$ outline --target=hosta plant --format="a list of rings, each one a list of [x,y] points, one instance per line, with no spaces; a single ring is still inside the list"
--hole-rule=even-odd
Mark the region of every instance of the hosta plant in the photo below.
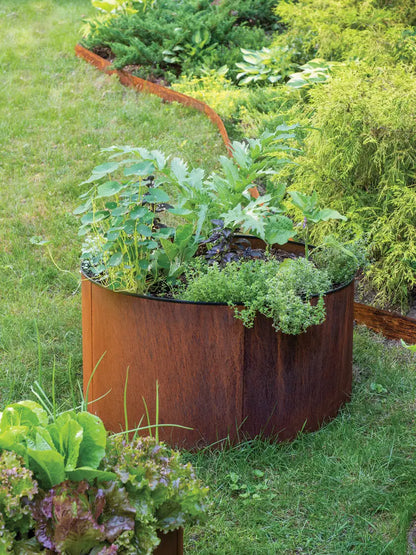
[[[151,437],[129,441],[125,434],[108,438],[102,422],[98,417],[83,411],[74,411],[49,416],[42,406],[32,401],[23,401],[6,407],[1,416],[0,427],[0,553],[30,554],[35,553],[59,553],[70,555],[150,554],[160,542],[160,535],[201,518],[206,507],[206,490],[196,478],[191,465],[181,463],[179,454]]]

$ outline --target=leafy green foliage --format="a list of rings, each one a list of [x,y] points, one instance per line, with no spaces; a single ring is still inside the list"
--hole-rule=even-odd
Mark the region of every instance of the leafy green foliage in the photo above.
[[[205,178],[205,172],[199,168],[189,170],[187,164],[179,158],[168,159],[161,152],[132,147],[110,147],[111,161],[93,168],[92,175],[84,183],[93,186],[81,196],[83,203],[74,212],[81,217],[80,235],[87,235],[82,256],[84,269],[110,287],[144,293],[150,290],[161,281],[173,286],[184,270],[184,265],[195,254],[200,238],[210,234],[210,220],[222,217],[226,226],[256,234],[267,241],[285,243],[294,233],[292,221],[283,215],[284,208],[282,202],[285,192],[285,185],[273,183],[283,167],[294,162],[287,156],[297,154],[298,150],[288,142],[295,141],[297,125],[289,126],[280,125],[274,133],[265,132],[258,138],[232,144],[233,158],[220,156],[221,172],[216,172]],[[260,182],[267,193],[253,200],[252,195]],[[173,227],[166,223],[171,215],[187,222]],[[112,160],[125,156],[129,157],[116,163]],[[116,181],[116,173],[123,174]]]
[[[295,95],[289,95],[286,88],[265,83],[260,87],[244,87],[235,85],[231,71],[226,66],[216,71],[201,72],[201,76],[193,76],[189,77],[182,75],[178,81],[172,84],[173,89],[201,100],[209,105],[218,113],[225,124],[230,135],[235,138],[250,136],[257,137],[266,129],[273,129],[277,126],[286,122],[285,113],[291,105],[296,103]]]
[[[33,476],[32,472],[23,465],[23,459],[18,455],[12,452],[4,451],[0,455],[0,547],[4,541],[4,547],[9,548],[13,540],[14,536],[18,533],[21,537],[25,537],[33,525],[33,522],[30,509],[28,504],[38,492],[38,488],[37,483]]]
[[[126,491],[113,482],[102,489],[92,486],[88,482],[84,481],[77,483],[66,481],[37,497],[31,508],[36,525],[36,537],[41,545],[55,553],[82,554],[103,549],[102,553],[115,553],[117,546],[117,538],[125,532],[134,530],[134,522],[135,510],[131,505]],[[104,551],[107,546],[113,550]]]
[[[134,9],[132,5],[133,4],[132,0],[91,0],[92,5],[99,10],[104,12],[108,14],[116,13],[118,11],[122,11],[126,10],[127,12],[134,13]]]
[[[315,59],[299,66],[300,72],[296,72],[290,75],[286,85],[293,89],[297,89],[309,87],[317,83],[325,83],[330,77],[330,68],[334,65],[323,60]]]
[[[237,63],[236,66],[240,71],[236,77],[240,85],[245,85],[265,82],[274,84],[285,79],[289,74],[293,66],[291,62],[291,54],[288,47],[282,47],[276,46],[271,49],[264,47],[260,50],[241,49],[243,56],[244,62]]]
[[[291,45],[295,59],[302,63],[317,57],[333,61],[341,61],[357,58],[391,64],[400,61],[413,61],[407,57],[403,42],[410,37],[407,33],[416,22],[416,8],[410,0],[399,0],[395,2],[386,2],[375,0],[360,2],[353,0],[302,0],[298,1],[288,0],[277,5],[276,12],[288,28],[284,35],[275,37],[277,45]]]
[[[188,522],[198,522],[206,508],[206,490],[196,478],[191,465],[181,463],[180,454],[151,438],[141,438],[129,443],[123,434],[108,439],[102,421],[94,415],[81,411],[60,414],[50,423],[46,412],[33,401],[23,401],[5,408],[0,421],[0,544],[6,554],[11,548],[15,554],[36,553],[45,548],[48,552],[72,555],[103,553],[109,555],[113,553],[150,555],[159,542],[158,531],[167,532],[181,527]]]
[[[207,490],[196,478],[191,465],[181,463],[179,453],[158,442],[153,438],[139,438],[128,444],[122,436],[113,436],[109,440],[106,458],[103,462],[103,469],[114,472],[128,493],[130,502],[136,511],[136,523],[135,534],[132,540],[133,553],[144,554],[150,553],[159,542],[156,531],[168,532],[191,522],[198,522],[207,507],[206,502]]]
[[[6,407],[1,415],[0,424],[0,450],[9,450],[21,455],[41,487],[48,489],[68,478],[78,480],[99,478],[106,480],[113,476],[97,470],[99,464],[105,453],[106,437],[106,431],[100,419],[94,415],[84,412],[79,413],[69,412],[60,415],[50,422],[48,415],[41,406],[32,401],[22,401]]]
[[[303,217],[303,222],[302,226],[304,230],[305,248],[305,257],[308,258],[309,244],[309,235],[310,223],[314,224],[334,219],[346,221],[346,217],[342,215],[337,211],[332,209],[320,209],[319,205],[318,196],[315,190],[310,196],[294,191],[289,191],[293,204],[301,213]]]
[[[235,472],[230,472],[226,477],[227,481],[226,484],[228,487],[232,496],[237,496],[249,503],[254,500],[268,498],[270,501],[276,497],[276,493],[270,491],[269,486],[266,479],[264,479],[264,472],[258,469],[254,469],[252,472],[252,480],[247,480]]]
[[[343,244],[333,236],[328,236],[321,245],[312,251],[311,258],[316,267],[326,271],[333,285],[340,285],[348,283],[352,280],[358,269],[365,269],[368,264],[366,257],[366,250],[360,241],[356,241],[349,244]]]
[[[189,268],[187,274],[187,287],[178,294],[185,300],[208,302],[220,302],[235,306],[235,316],[243,321],[245,326],[252,327],[257,313],[272,319],[275,330],[290,334],[298,334],[304,332],[309,326],[322,323],[325,318],[323,295],[330,287],[331,283],[325,270],[318,270],[310,261],[301,258],[294,260],[288,259],[281,263],[273,259],[267,260],[245,260],[229,263],[222,269],[218,264],[210,265],[199,261]],[[311,303],[312,296],[318,296],[316,304]]]
[[[175,282],[177,278],[183,274],[185,264],[190,261],[197,251],[198,245],[194,239],[194,227],[191,223],[176,227],[174,236],[172,240],[161,238],[160,242],[163,249],[156,258],[157,265],[162,268],[167,277],[167,282],[171,281]]]
[[[75,211],[82,215],[80,232],[91,235],[82,257],[88,264],[86,271],[91,271],[105,284],[120,289],[120,284],[137,292],[165,293],[165,284],[174,287],[181,283],[180,278],[185,272],[188,289],[184,294],[187,300],[210,300],[234,304],[242,302],[246,308],[235,313],[248,327],[252,325],[257,311],[272,318],[276,329],[289,333],[300,333],[310,325],[322,322],[325,314],[321,295],[327,288],[326,273],[322,271],[320,288],[316,268],[300,261],[279,266],[280,282],[276,282],[268,272],[278,270],[272,264],[262,261],[256,266],[226,266],[223,273],[214,270],[186,272],[187,265],[197,252],[198,242],[209,245],[208,256],[226,263],[244,257],[259,258],[251,249],[236,254],[232,239],[233,233],[240,230],[251,233],[265,240],[266,244],[284,244],[298,233],[292,221],[287,215],[286,187],[277,181],[280,170],[293,161],[286,157],[299,151],[287,141],[295,141],[297,126],[280,125],[273,133],[265,132],[258,138],[232,144],[233,158],[220,157],[221,170],[205,178],[202,169],[188,170],[187,164],[177,158],[168,161],[161,152],[131,147],[111,147],[112,157],[129,156],[126,161],[108,162],[95,168],[86,183],[94,183],[93,187],[82,195],[84,204]],[[291,203],[303,216],[306,259],[308,255],[308,230],[311,224],[334,219],[346,219],[335,210],[321,209],[316,192],[310,196],[290,190]],[[165,212],[189,221],[169,228],[159,218]],[[297,279],[304,269],[306,282],[315,283],[305,297],[305,285]],[[123,180],[108,180],[108,175],[124,167]],[[321,296],[315,306],[308,302],[313,293]],[[91,242],[96,246],[96,254],[91,257]],[[116,279],[111,279],[114,268],[117,272]],[[212,231],[209,219],[217,227]],[[266,193],[258,194],[258,186]],[[205,233],[209,239],[201,240]],[[102,185],[96,183],[106,179]]]
[[[158,0],[150,10],[146,3],[134,2],[136,13],[118,15],[104,22],[100,20],[89,22],[89,32],[83,43],[89,48],[101,47],[109,47],[116,57],[113,65],[118,68],[133,64],[141,66],[139,75],[163,76],[166,80],[172,80],[181,73],[198,73],[201,67],[219,68],[225,64],[232,66],[241,58],[240,47],[257,48],[271,42],[266,33],[277,26],[278,19],[273,12],[273,2],[269,0],[247,0],[212,2],[208,0],[188,0],[184,2],[177,2],[173,0]]]
[[[409,291],[415,286],[415,270],[416,250],[414,230],[416,223],[416,202],[414,165],[416,157],[416,144],[413,126],[414,107],[416,100],[416,78],[403,67],[374,67],[364,62],[353,62],[333,70],[332,79],[325,85],[310,90],[308,104],[299,104],[296,112],[299,118],[312,112],[311,125],[320,131],[311,132],[305,139],[303,154],[297,160],[292,186],[299,191],[306,192],[317,191],[323,202],[348,215],[350,223],[339,226],[339,233],[345,237],[354,232],[359,235],[368,234],[370,255],[374,262],[367,272],[378,291],[378,301],[382,303],[389,301],[406,305]],[[327,225],[312,230],[312,240],[319,242],[331,227]]]

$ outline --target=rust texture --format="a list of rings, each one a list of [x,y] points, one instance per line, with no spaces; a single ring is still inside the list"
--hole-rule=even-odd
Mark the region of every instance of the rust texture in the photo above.
[[[353,283],[349,286],[328,294],[325,301],[327,315],[324,323],[318,326],[311,326],[304,334],[292,335],[276,333],[269,320],[262,315],[257,318],[254,328],[245,330],[245,356],[243,373],[244,385],[242,431],[251,438],[261,432],[268,437],[278,436],[278,440],[293,439],[301,429],[311,431],[319,429],[323,422],[335,417],[340,407],[349,399],[352,383],[353,292]]]
[[[78,44],[75,48],[75,52],[77,56],[82,58],[99,69],[109,74],[117,74],[121,83],[126,86],[132,87],[137,90],[142,91],[156,95],[168,102],[177,102],[186,106],[191,107],[205,114],[217,127],[228,151],[231,155],[231,146],[229,138],[223,122],[216,112],[209,106],[205,103],[189,96],[178,92],[158,84],[152,83],[121,70],[114,70],[110,69],[111,63]]]
[[[358,324],[362,324],[373,330],[383,334],[385,337],[396,340],[401,339],[412,344],[416,344],[416,320],[408,317],[403,316],[356,302],[354,305],[354,319]]]
[[[292,438],[304,427],[309,430],[317,429],[326,420],[333,417],[349,397],[351,390],[352,366],[353,284],[326,295],[327,319],[322,325],[313,327],[297,337],[275,332],[270,319],[258,316],[252,329],[246,329],[227,305],[179,302],[141,297],[108,290],[97,284],[83,281],[83,307],[91,313],[82,318],[88,325],[83,336],[84,358],[84,389],[94,367],[105,352],[91,381],[89,400],[99,399],[90,406],[90,410],[102,418],[107,429],[116,432],[125,429],[123,399],[127,369],[129,368],[127,390],[128,428],[146,424],[143,397],[148,407],[151,425],[156,421],[156,380],[159,385],[159,423],[189,426],[192,430],[173,427],[161,427],[160,438],[180,447],[197,448],[228,438],[233,442],[262,434],[280,439]],[[299,248],[294,244],[287,248]]]
[[[154,555],[183,555],[183,529],[181,529],[172,531],[166,534],[160,533],[159,535],[161,542],[158,547],[154,551]]]
[[[91,304],[92,300],[92,283],[88,280],[82,277],[81,281],[82,317],[83,355],[83,385],[84,395],[87,391],[88,384],[93,370],[93,365],[92,324],[92,308]],[[94,398],[91,388],[94,384],[91,384],[89,390],[89,399]]]

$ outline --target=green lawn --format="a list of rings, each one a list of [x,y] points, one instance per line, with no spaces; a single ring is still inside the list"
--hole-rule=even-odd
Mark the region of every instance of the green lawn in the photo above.
[[[199,113],[130,91],[73,56],[83,15],[91,15],[90,0],[1,0],[0,7],[2,30],[0,37],[0,139],[3,146],[0,161],[0,380],[1,404],[30,395],[30,385],[39,378],[49,390],[54,359],[57,367],[57,391],[60,403],[69,405],[68,370],[81,377],[81,327],[78,261],[81,241],[77,236],[78,221],[70,212],[78,205],[79,184],[101,160],[99,149],[114,144],[142,145],[178,154],[193,164],[211,169],[218,153],[226,153],[216,129]],[[275,445],[256,440],[221,453],[209,452],[186,456],[197,465],[199,474],[211,486],[212,508],[206,525],[187,530],[186,552],[202,554],[358,554],[406,554],[406,531],[416,507],[414,460],[415,446],[415,358],[401,348],[388,346],[362,329],[354,335],[356,376],[353,399],[338,418],[317,433],[306,435],[287,445]],[[32,236],[50,241],[49,248],[59,269],[52,262],[45,248],[31,244]]]
[[[211,168],[212,160],[225,151],[216,128],[198,112],[175,105],[164,104],[157,98],[137,94],[120,86],[115,78],[105,76],[74,55],[74,47],[80,35],[81,17],[93,13],[88,0],[55,1],[51,0],[2,0],[0,7],[2,30],[0,37],[0,65],[2,72],[0,102],[0,141],[3,146],[0,161],[0,280],[1,284],[0,349],[2,403],[28,395],[32,382],[38,375],[37,326],[43,355],[44,383],[48,383],[54,357],[59,371],[59,382],[66,382],[65,370],[71,365],[79,374],[81,366],[80,300],[78,267],[81,241],[77,236],[78,221],[71,213],[78,204],[79,184],[101,160],[100,149],[116,144],[130,144],[161,149],[165,152],[180,155],[194,165]],[[71,273],[59,271],[51,262],[46,250],[30,243],[32,236],[50,241],[50,249],[58,266]]]

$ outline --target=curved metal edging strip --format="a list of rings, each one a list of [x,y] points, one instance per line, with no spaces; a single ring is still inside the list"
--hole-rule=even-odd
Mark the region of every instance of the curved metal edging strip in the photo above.
[[[205,103],[196,99],[165,87],[148,81],[132,75],[122,70],[115,70],[109,69],[111,63],[80,45],[78,43],[75,48],[75,52],[78,57],[82,58],[99,69],[109,74],[117,74],[121,83],[126,86],[132,87],[140,91],[144,91],[158,96],[168,102],[177,102],[183,105],[191,107],[205,114],[214,124],[218,129],[229,154],[231,155],[231,144],[223,122],[216,112],[209,106]]]

